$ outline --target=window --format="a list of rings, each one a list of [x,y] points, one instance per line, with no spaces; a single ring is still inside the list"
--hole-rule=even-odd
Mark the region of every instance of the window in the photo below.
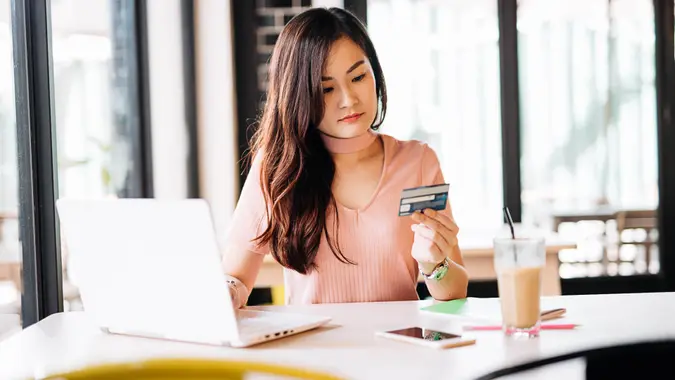
[[[142,168],[139,164],[141,146],[138,68],[133,2],[117,1],[59,0],[51,3],[55,111],[57,135],[59,198],[74,198],[140,197],[144,195]],[[64,310],[76,310],[81,308],[78,288],[78,269],[69,259],[67,244],[62,240],[62,254]]]
[[[19,239],[18,220],[18,180],[17,145],[14,92],[13,44],[10,11],[10,0],[0,0],[0,78],[4,78],[0,82],[0,341],[12,332],[20,327],[20,315],[21,263],[22,259]]]
[[[134,141],[133,120],[136,115],[128,98],[129,93],[135,93],[133,78],[135,74],[129,71],[136,65],[127,42],[133,32],[129,17],[131,3],[118,1],[94,2],[83,0],[63,0],[52,3],[52,33],[55,105],[59,159],[60,197],[98,197],[131,195],[139,184],[131,183],[133,177],[129,174],[132,170]],[[86,19],[79,16],[87,13]]]
[[[368,0],[368,28],[382,65],[387,83],[388,97],[388,111],[381,131],[400,139],[417,139],[428,143],[438,154],[446,180],[450,185],[450,194],[457,223],[464,229],[499,227],[502,223],[502,171],[498,25],[496,0],[435,1],[431,0]]]
[[[521,156],[523,221],[556,229],[577,239],[580,249],[561,253],[561,274],[562,278],[604,275],[654,273],[659,271],[656,217],[658,201],[655,84],[654,13],[651,1],[613,0],[580,1],[521,0],[518,13],[521,126]]]

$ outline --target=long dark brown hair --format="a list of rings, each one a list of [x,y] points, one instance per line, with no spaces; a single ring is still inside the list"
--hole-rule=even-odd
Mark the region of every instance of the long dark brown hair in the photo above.
[[[261,186],[267,207],[267,227],[256,239],[258,245],[269,244],[272,255],[283,266],[305,274],[316,268],[315,260],[323,233],[336,259],[344,263],[355,263],[343,255],[337,242],[338,221],[336,203],[332,193],[335,165],[321,138],[318,128],[324,113],[324,96],[321,82],[324,66],[332,44],[341,38],[349,38],[363,50],[373,69],[378,100],[378,109],[372,129],[377,129],[383,121],[386,111],[386,87],[381,67],[374,47],[363,24],[350,12],[337,8],[312,8],[296,16],[285,26],[274,47],[269,66],[269,82],[266,100],[259,126],[254,136],[251,156],[261,153]],[[329,235],[326,216],[332,213],[335,217],[334,233]]]

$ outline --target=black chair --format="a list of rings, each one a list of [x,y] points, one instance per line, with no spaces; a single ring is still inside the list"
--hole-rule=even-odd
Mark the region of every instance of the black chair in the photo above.
[[[496,379],[506,376],[516,375],[534,369],[538,369],[548,365],[581,358],[586,360],[585,378],[588,380],[599,379],[628,378],[637,379],[647,378],[652,379],[675,379],[675,340],[658,340],[632,343],[623,345],[611,346],[579,351],[501,369],[479,377],[478,380]]]

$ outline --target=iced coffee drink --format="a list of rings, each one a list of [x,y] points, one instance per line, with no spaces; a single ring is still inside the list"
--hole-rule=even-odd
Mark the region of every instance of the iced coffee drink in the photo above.
[[[494,260],[498,283],[499,296],[501,307],[503,329],[506,334],[527,337],[535,337],[539,335],[540,321],[540,303],[542,284],[542,274],[545,261],[545,252],[543,240],[535,239],[494,239]]]

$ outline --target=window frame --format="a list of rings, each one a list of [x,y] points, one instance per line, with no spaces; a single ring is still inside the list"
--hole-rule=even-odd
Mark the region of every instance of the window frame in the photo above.
[[[22,246],[22,271],[23,285],[21,309],[23,327],[27,327],[54,313],[63,311],[60,244],[55,206],[55,200],[58,195],[55,119],[51,41],[50,2],[46,0],[12,0],[12,24],[15,91],[19,193],[19,233]]]

